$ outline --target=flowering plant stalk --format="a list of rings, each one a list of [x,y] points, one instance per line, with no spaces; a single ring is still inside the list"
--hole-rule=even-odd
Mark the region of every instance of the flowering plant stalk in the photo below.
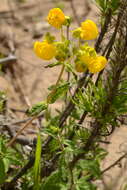
[[[43,41],[41,42],[36,41],[34,44],[34,51],[37,56],[43,60],[50,60],[54,58],[55,58],[57,62],[53,65],[54,64],[48,65],[52,67],[58,65],[62,65],[62,68],[60,74],[56,83],[51,92],[48,96],[46,102],[45,100],[45,105],[52,103],[57,100],[57,96],[54,100],[54,98],[58,93],[58,97],[60,95],[62,95],[57,92],[57,88],[62,77],[65,68],[68,69],[68,65],[72,71],[81,73],[86,71],[88,69],[90,73],[96,73],[102,70],[103,70],[107,63],[107,62],[106,58],[97,54],[94,48],[94,47],[89,46],[87,42],[83,41],[85,42],[79,46],[76,45],[78,44],[71,44],[71,41],[63,35],[62,28],[64,26],[68,28],[69,25],[70,27],[71,21],[71,17],[70,19],[67,15],[66,17],[63,12],[58,8],[52,8],[54,9],[50,10],[48,15],[47,20],[51,25],[61,31],[61,41],[57,42],[56,40],[55,42],[55,36],[53,36],[49,33],[46,34]],[[73,37],[79,40],[81,39],[86,40],[92,40],[97,38],[98,34],[98,29],[95,23],[91,20],[87,20],[83,22],[82,22],[80,27],[72,31],[73,35]],[[73,61],[73,65],[68,63],[66,67],[66,61],[67,63],[70,58],[70,56]],[[69,84],[66,89],[65,87],[61,92],[63,94],[69,88]],[[10,143],[9,141],[8,147],[9,146],[13,143],[15,139],[12,139]],[[18,131],[18,135],[21,134],[22,130]],[[35,109],[32,114],[36,113]],[[39,111],[43,111],[44,109],[40,110],[39,108]],[[44,104],[44,102],[41,103]],[[45,108],[47,107],[46,105]]]

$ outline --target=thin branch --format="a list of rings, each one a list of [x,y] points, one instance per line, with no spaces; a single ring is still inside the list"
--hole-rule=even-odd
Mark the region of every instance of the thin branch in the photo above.
[[[19,109],[15,108],[8,108],[12,111],[15,112],[26,113],[26,110]]]
[[[107,14],[105,16],[105,21],[103,27],[101,28],[101,32],[97,41],[95,45],[95,48],[98,53],[100,50],[100,45],[104,37],[108,30],[109,25],[111,22],[112,14],[112,10],[110,9],[108,9]]]
[[[68,104],[61,116],[60,119],[59,123],[59,127],[61,128],[68,117],[73,110],[74,110],[75,106],[75,105],[72,101],[72,99]],[[79,80],[78,85],[76,89],[72,98],[73,100],[75,97],[75,95],[79,92],[79,88],[80,89],[85,85],[86,87],[88,83],[90,78],[94,75],[92,74],[91,73],[87,79],[86,75],[87,77],[87,73],[85,73]]]
[[[12,55],[8,55],[10,56],[4,58],[0,58],[0,64],[4,64],[13,63],[17,61],[17,60],[16,56]]]
[[[27,137],[26,137],[22,135],[18,136],[18,138],[16,140],[16,142],[22,145],[30,145],[32,141]],[[14,127],[12,125],[11,127],[7,125],[5,127],[4,125],[4,130],[7,130],[9,135],[10,135],[11,139],[12,138],[15,136],[15,132],[12,128]]]
[[[103,170],[102,169],[101,174],[103,174],[108,171],[116,165],[120,163],[119,162],[127,156],[127,153],[126,153],[120,157],[112,164]]]
[[[38,118],[40,116],[38,115],[37,115],[33,117],[20,129],[19,130],[17,133],[10,141],[7,145],[6,147],[12,146],[16,140],[19,135],[21,134],[23,130],[27,128],[32,122],[34,120]]]

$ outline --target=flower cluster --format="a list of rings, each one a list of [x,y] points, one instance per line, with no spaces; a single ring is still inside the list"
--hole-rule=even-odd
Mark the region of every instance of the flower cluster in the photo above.
[[[77,72],[84,72],[88,69],[90,73],[95,73],[99,72],[105,68],[107,61],[105,57],[101,56],[100,56],[96,53],[95,49],[91,47],[87,44],[84,44],[86,45],[80,47],[80,50],[77,51],[76,56],[75,64],[75,68]]]
[[[38,42],[38,41],[34,43],[34,51],[36,55],[40,58],[44,60],[50,60],[54,58],[58,61],[62,62],[66,61],[70,57],[74,58],[75,56],[75,60],[73,60],[75,66],[75,70],[78,72],[84,72],[88,69],[90,73],[95,73],[99,72],[105,68],[107,62],[106,58],[97,54],[94,48],[89,46],[88,44],[82,45],[80,44],[77,48],[76,52],[71,51],[70,44],[72,44],[69,40],[64,37],[66,36],[62,36],[62,40],[60,42],[56,42],[54,36],[52,36],[48,33],[49,34],[45,36],[45,38],[42,42]],[[97,38],[99,32],[97,27],[95,23],[91,20],[84,20],[86,21],[82,22],[80,27],[76,28],[73,32],[73,37],[79,39],[79,41],[82,40],[93,40]],[[57,29],[62,29],[63,25],[68,27],[70,25],[71,21],[70,17],[64,15],[64,14],[61,9],[58,8],[54,8],[49,11],[48,17],[47,15],[47,20],[49,24]]]

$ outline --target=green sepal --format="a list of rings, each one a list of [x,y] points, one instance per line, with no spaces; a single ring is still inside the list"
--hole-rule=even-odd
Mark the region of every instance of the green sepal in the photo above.
[[[51,35],[48,31],[45,36],[45,40],[49,43],[53,43],[55,39],[55,36]]]
[[[72,18],[68,16],[65,16],[65,20],[64,25],[66,26],[70,26],[71,22],[72,22]]]
[[[74,33],[72,34],[74,38],[80,38],[81,30],[80,26],[79,28],[76,29],[72,31]]]

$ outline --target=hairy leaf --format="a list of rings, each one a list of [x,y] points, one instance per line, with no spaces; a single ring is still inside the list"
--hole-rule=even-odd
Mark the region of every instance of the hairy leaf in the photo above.
[[[30,109],[27,110],[26,113],[31,116],[33,116],[38,115],[38,114],[48,108],[46,107],[48,106],[47,103],[42,101],[43,102],[40,102],[36,104]]]

